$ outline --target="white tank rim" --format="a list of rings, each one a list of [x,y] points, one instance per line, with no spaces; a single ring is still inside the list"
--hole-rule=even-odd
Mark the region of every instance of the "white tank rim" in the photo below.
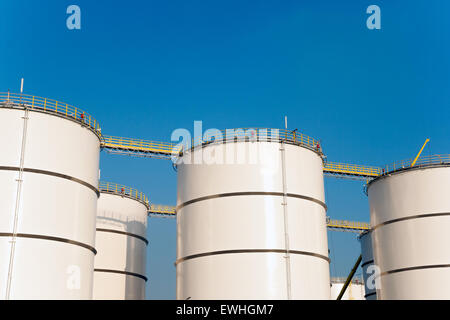
[[[113,195],[122,197],[123,198],[127,198],[134,201],[138,202],[144,205],[148,212],[150,209],[150,203],[148,203],[140,199],[138,199],[132,196],[118,192],[112,191],[108,191],[100,189],[100,195],[103,194]]]
[[[393,175],[404,174],[414,171],[419,170],[423,171],[424,170],[440,168],[445,168],[450,167],[450,163],[443,163],[441,164],[425,164],[417,166],[404,168],[397,169],[386,173],[375,178],[369,181],[366,188],[368,193],[370,186],[374,183],[390,177]]]
[[[96,135],[100,142],[102,142],[102,135],[96,130],[95,130],[87,124],[84,124],[74,118],[69,116],[65,116],[64,114],[58,113],[51,110],[47,110],[37,109],[37,107],[32,108],[25,106],[18,105],[17,103],[13,102],[9,103],[11,104],[2,104],[0,107],[1,108],[16,110],[27,110],[30,112],[42,113],[45,114],[58,117],[75,123],[89,130]]]
[[[199,148],[203,148],[210,145],[215,145],[233,143],[251,142],[254,143],[260,142],[271,143],[279,143],[279,144],[283,143],[296,146],[302,147],[314,152],[323,158],[323,153],[319,151],[318,152],[316,148],[313,148],[306,144],[300,142],[296,142],[288,140],[278,139],[275,141],[265,140],[267,141],[254,140],[250,140],[250,138],[245,138],[247,139],[236,139],[232,141],[208,141],[204,142],[201,144],[193,146],[188,149],[190,151],[194,151],[194,150]]]
[[[317,154],[321,158],[323,163],[325,163],[325,156],[321,148],[318,150],[304,143],[290,140],[288,139],[283,139],[279,138],[275,141],[271,141],[269,136],[267,140],[251,139],[248,137],[243,138],[236,138],[232,140],[224,140],[218,141],[214,140],[210,141],[205,141],[199,144],[192,146],[185,151],[180,151],[177,158],[182,158],[185,153],[192,152],[198,149],[202,149],[208,146],[212,145],[216,145],[232,143],[240,143],[244,142],[259,143],[276,143],[280,144],[282,143],[296,146],[304,148],[309,150]],[[234,130],[239,129],[238,127]],[[253,128],[256,130],[257,128]],[[271,130],[273,129],[267,128]],[[316,141],[320,142],[319,140]]]
[[[362,240],[360,239],[368,235],[372,232],[372,229],[368,229],[370,230],[365,230],[358,235],[357,234],[357,238],[360,242]]]

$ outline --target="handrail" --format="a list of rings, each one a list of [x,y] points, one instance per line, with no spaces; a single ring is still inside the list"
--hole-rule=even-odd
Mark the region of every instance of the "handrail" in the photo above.
[[[137,200],[141,202],[147,206],[147,208],[150,206],[148,197],[142,192],[134,188],[133,188],[123,185],[115,183],[107,182],[100,182],[99,187],[100,192],[104,192],[109,193],[120,195],[124,195]]]
[[[270,128],[250,127],[245,127],[241,128],[232,128],[221,130],[213,131],[209,134],[205,134],[202,139],[191,140],[190,145],[183,147],[188,150],[191,146],[196,147],[201,145],[213,143],[217,141],[217,143],[226,143],[239,141],[260,142],[282,142],[296,145],[308,148],[322,155],[323,155],[320,141],[307,135],[294,130]]]
[[[262,141],[274,141],[279,142],[281,141],[306,146],[317,151],[321,151],[320,141],[316,139],[295,130],[270,128],[250,127],[245,127],[243,128],[233,128],[221,130],[204,135],[201,142],[199,139],[192,141],[191,145],[196,146],[202,143],[207,143],[216,140],[224,142],[231,142],[236,140]],[[216,134],[220,132],[221,138],[217,139]]]
[[[174,206],[165,205],[155,204],[151,204],[149,209],[149,213],[152,214],[171,215],[176,215],[176,207]]]
[[[337,174],[345,174],[362,176],[371,177],[375,177],[379,176],[382,172],[382,168],[377,167],[357,165],[340,163],[330,162],[326,162],[324,165],[324,172],[332,173]]]
[[[32,110],[37,110],[51,113],[55,113],[64,117],[76,120],[92,129],[95,133],[101,136],[101,129],[97,120],[88,113],[76,107],[63,102],[47,98],[25,94],[9,93],[11,92],[4,93],[0,93],[0,105],[7,106],[24,106]]]
[[[127,138],[103,135],[103,139],[102,146],[104,148],[117,149],[128,150],[132,151],[153,153],[170,155],[171,154],[177,154],[181,149],[176,147],[176,144],[172,143],[161,142],[151,141],[140,139]]]
[[[384,167],[383,166],[381,174],[386,174],[391,172],[400,170],[405,169],[420,167],[424,167],[434,165],[450,164],[450,154],[435,154],[437,155],[422,156],[415,161],[414,166],[413,163],[415,159],[413,158],[398,161]]]
[[[337,220],[327,219],[327,227],[330,228],[341,229],[345,230],[352,231],[362,232],[370,229],[370,225],[367,223],[363,222],[359,222],[343,220]]]
[[[103,135],[102,147],[107,149],[124,150],[128,151],[162,155],[177,155],[184,150],[215,142],[224,143],[235,141],[271,141],[293,143],[301,146],[305,146],[320,153],[322,152],[319,141],[304,134],[294,131],[283,129],[253,128],[236,128],[232,129],[218,130],[214,133],[205,134],[204,137],[192,139],[189,141],[184,141],[184,144],[168,142],[158,142],[139,139],[119,137]]]

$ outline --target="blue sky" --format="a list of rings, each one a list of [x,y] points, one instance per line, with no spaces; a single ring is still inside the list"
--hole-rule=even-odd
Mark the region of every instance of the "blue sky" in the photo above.
[[[20,78],[25,77],[25,93],[58,99],[83,108],[100,120],[104,134],[168,141],[175,128],[193,129],[193,120],[202,120],[204,128],[260,127],[279,128],[284,126],[284,115],[288,116],[289,127],[320,139],[329,160],[360,164],[383,165],[415,155],[427,136],[431,140],[424,153],[450,153],[448,133],[450,89],[450,21],[447,16],[450,9],[449,1],[282,1],[154,1],[114,1],[58,0],[39,1],[9,0],[0,2],[0,91],[19,91]],[[174,204],[176,200],[176,174],[168,161],[111,155],[101,152],[102,179],[137,187],[145,192],[154,203]],[[174,219],[149,218],[148,299],[171,299],[175,297],[175,268],[176,228]],[[332,218],[369,221],[368,202],[361,182],[327,178],[325,182],[328,213]],[[346,275],[359,254],[359,245],[354,234],[329,232],[329,244],[332,259],[331,270],[333,277]],[[81,30],[70,31],[66,27],[66,7],[72,4],[80,5],[82,15]],[[365,8],[376,3],[381,9],[381,30],[367,30]]]

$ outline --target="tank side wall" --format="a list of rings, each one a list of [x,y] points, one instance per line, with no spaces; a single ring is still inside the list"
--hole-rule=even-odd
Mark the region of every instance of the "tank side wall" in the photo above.
[[[450,293],[440,285],[448,281],[447,273],[450,268],[450,257],[447,253],[450,249],[450,236],[448,232],[450,224],[450,167],[438,167],[416,170],[410,170],[387,177],[374,182],[368,189],[371,214],[371,225],[375,228],[372,236],[375,262],[380,268],[381,273],[379,299],[417,299],[421,298],[450,299]],[[429,283],[435,284],[435,288],[430,292],[432,288]],[[412,276],[421,274],[423,278]]]
[[[97,220],[96,246],[98,253],[95,259],[94,299],[145,299],[145,282],[143,278],[146,274],[146,256],[147,246],[146,242],[147,220],[147,208],[141,203],[132,199],[118,195],[101,193],[98,205]]]
[[[370,231],[361,235],[360,240],[362,258],[361,265],[362,270],[363,274],[364,285],[366,300],[376,300],[376,289],[375,272],[373,252],[372,245],[372,235]]]
[[[201,152],[208,154],[240,150],[257,153],[256,162],[234,163],[210,164],[178,164],[177,237],[177,299],[208,299],[287,299],[287,282],[285,230],[281,144],[266,142],[239,142],[222,145],[212,145],[193,151],[194,159]],[[298,146],[285,145],[287,224],[289,238],[291,295],[292,299],[329,299],[329,265],[326,228],[326,208],[324,201],[322,160],[316,153]]]
[[[92,299],[92,284],[95,249],[95,217],[96,211],[100,142],[94,133],[78,124],[62,118],[30,111],[26,117],[26,111],[0,108],[0,146],[5,152],[0,153],[0,191],[4,197],[0,203],[2,214],[0,221],[0,258],[3,262],[0,271],[0,295],[6,297],[7,278],[11,280],[10,299]],[[23,174],[19,175],[21,153],[24,157]],[[11,252],[14,252],[11,274],[8,273]],[[17,212],[17,228],[14,230],[14,217]],[[22,135],[27,122],[26,136]],[[14,235],[15,245],[10,242]],[[25,148],[21,150],[23,140]],[[16,199],[18,203],[16,212]]]

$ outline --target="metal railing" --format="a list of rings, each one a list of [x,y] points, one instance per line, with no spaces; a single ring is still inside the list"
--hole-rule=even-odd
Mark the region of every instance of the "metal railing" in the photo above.
[[[102,147],[105,148],[116,149],[128,151],[140,152],[157,154],[174,155],[178,154],[182,149],[178,147],[174,143],[170,143],[151,141],[140,139],[127,138],[110,136],[103,135]]]
[[[280,142],[282,141],[308,147],[316,151],[321,152],[320,142],[317,140],[299,132],[282,129],[254,128],[239,128],[233,129],[218,130],[214,132],[210,131],[202,137],[197,138],[181,143],[161,142],[151,141],[140,139],[118,137],[103,135],[102,147],[107,149],[118,150],[129,152],[147,153],[150,155],[162,155],[173,156],[178,155],[184,150],[215,142],[220,143],[224,143],[238,141],[257,141]]]
[[[413,167],[412,165],[414,158],[398,161],[394,163],[381,168],[382,171],[381,174],[387,174],[387,173],[403,169],[428,166],[435,165],[446,164],[450,164],[450,154],[442,154],[444,155],[439,155],[423,156],[419,157]]]
[[[163,205],[155,204],[151,204],[149,210],[149,214],[166,215],[176,215],[176,207],[174,206]]]
[[[331,277],[330,279],[332,283],[344,283],[347,279],[347,277]],[[362,276],[354,276],[351,281],[353,285],[354,284],[364,284],[364,281]]]
[[[150,206],[148,197],[142,192],[136,189],[123,185],[115,183],[107,182],[100,182],[99,187],[100,192],[105,192],[114,194],[127,196],[131,198],[135,199],[143,203],[148,207]]]
[[[365,166],[359,165],[348,164],[331,162],[326,162],[324,166],[324,172],[328,173],[337,174],[352,175],[366,177],[377,177],[382,173],[382,169],[378,167]]]
[[[73,119],[86,125],[99,135],[101,135],[101,129],[97,120],[88,113],[76,107],[60,101],[31,95],[12,93],[6,92],[8,93],[0,93],[0,106],[25,106],[30,109],[33,110],[43,111],[60,115],[66,118]]]
[[[341,229],[347,231],[362,232],[370,229],[370,225],[368,223],[343,220],[339,220],[327,219],[327,227],[331,229]]]
[[[319,140],[313,138],[297,131],[297,130],[278,129],[268,128],[236,128],[230,129],[212,131],[204,135],[202,139],[192,140],[191,145],[197,146],[203,143],[210,143],[215,141],[219,142],[249,141],[274,142],[286,142],[308,147],[317,151],[321,151],[321,146]]]

